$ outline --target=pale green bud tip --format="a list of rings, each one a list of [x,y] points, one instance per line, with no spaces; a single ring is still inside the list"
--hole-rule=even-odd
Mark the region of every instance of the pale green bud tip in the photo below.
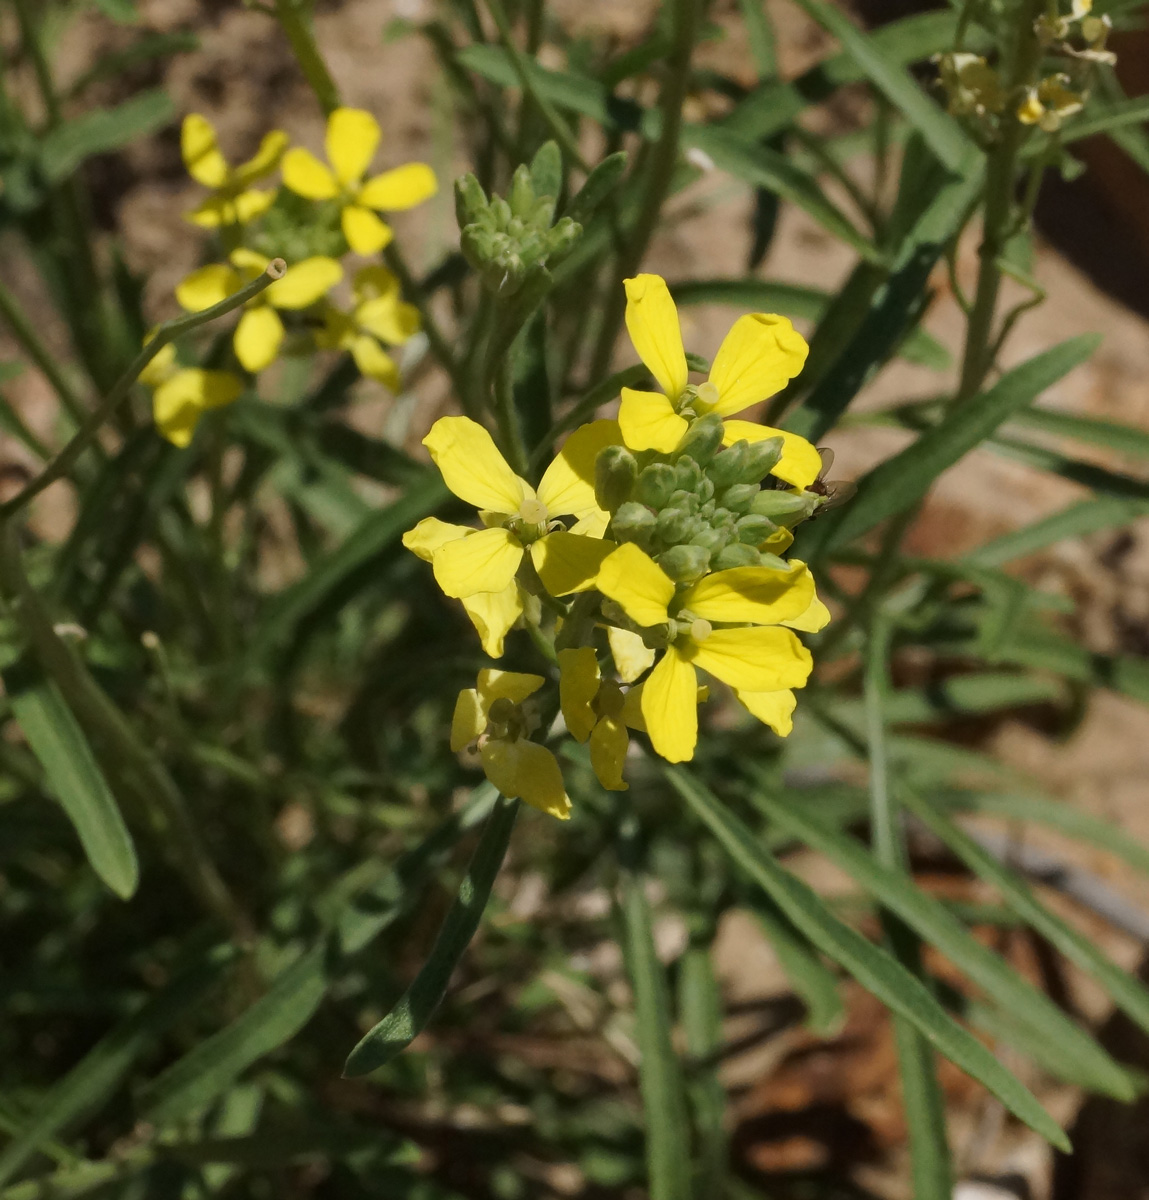
[[[710,462],[721,446],[723,434],[723,420],[718,414],[709,414],[694,420],[675,452],[681,456],[688,456],[701,467]]]
[[[655,530],[656,518],[648,508],[636,502],[628,501],[619,507],[612,521],[611,529],[618,540],[635,542],[644,548],[650,545]]]
[[[717,404],[720,397],[719,390],[716,385],[708,380],[697,387],[697,397],[702,406],[707,409],[711,409]]]
[[[667,575],[677,582],[692,582],[705,574],[710,564],[710,553],[702,547],[695,545],[680,545],[671,548],[658,556],[656,561]]]
[[[606,446],[596,457],[594,482],[596,502],[608,512],[615,513],[624,502],[628,500],[634,488],[638,474],[637,463],[632,453],[624,446]]]

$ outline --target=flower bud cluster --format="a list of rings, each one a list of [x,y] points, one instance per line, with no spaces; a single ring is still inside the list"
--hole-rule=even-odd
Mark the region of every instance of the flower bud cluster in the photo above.
[[[508,198],[494,196],[489,199],[476,178],[468,173],[456,182],[456,206],[463,254],[478,273],[485,286],[502,298],[517,294],[530,280],[555,265],[573,248],[582,233],[582,226],[567,215],[554,222],[556,196],[538,194],[529,168],[521,164],[515,172]]]
[[[611,514],[611,535],[617,542],[631,542],[650,555],[673,581],[688,584],[710,571],[762,565],[786,568],[768,547],[782,528],[789,528],[811,515],[820,502],[816,493],[779,490],[761,483],[781,458],[783,443],[779,436],[752,443],[742,440],[722,449],[723,421],[716,413],[696,420],[678,448],[668,457],[647,452],[636,455],[621,445],[603,449],[595,462],[595,492],[598,505]]]

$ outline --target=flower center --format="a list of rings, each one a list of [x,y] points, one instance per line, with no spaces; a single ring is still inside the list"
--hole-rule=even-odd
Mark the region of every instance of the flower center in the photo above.
[[[719,391],[716,385],[708,380],[697,387],[697,398],[705,411],[711,410],[718,403],[720,396]]]
[[[535,497],[527,497],[521,504],[518,515],[526,524],[535,525],[545,525],[548,517],[547,507]]]
[[[710,636],[713,631],[713,625],[708,621],[701,618],[697,618],[691,623],[690,630],[690,636],[693,641],[697,643],[703,642]]]

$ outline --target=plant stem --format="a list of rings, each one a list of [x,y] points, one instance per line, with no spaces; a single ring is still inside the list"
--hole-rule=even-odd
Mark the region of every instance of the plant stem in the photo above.
[[[319,52],[312,31],[303,11],[301,0],[275,0],[275,15],[289,42],[298,64],[326,116],[341,105],[338,89]]]
[[[660,136],[649,157],[645,194],[633,229],[619,251],[616,268],[605,299],[603,320],[589,378],[601,377],[608,368],[625,310],[624,281],[638,270],[656,228],[663,204],[669,192],[678,157],[683,105],[690,81],[690,66],[699,12],[698,0],[674,0],[671,6],[672,46],[666,61],[668,77],[664,83],[660,100],[661,125]]]
[[[500,359],[495,368],[493,389],[495,418],[508,462],[516,473],[525,477],[529,468],[529,458],[515,406],[513,380],[515,355],[512,347]]]
[[[43,103],[49,129],[56,127],[61,122],[61,113],[49,65],[40,42],[36,21],[28,0],[13,0],[20,30],[23,47],[31,62]]]
[[[0,522],[6,521],[22,509],[39,493],[66,474],[87,448],[94,443],[101,428],[128,396],[131,388],[147,365],[163,347],[184,333],[238,308],[285,274],[286,266],[282,259],[273,259],[263,274],[221,302],[200,312],[188,314],[162,324],[95,410],[82,421],[80,429],[40,475],[15,496],[0,506]]]
[[[84,422],[86,407],[61,370],[54,357],[41,340],[15,298],[4,285],[0,282],[0,311],[17,341],[36,367],[42,372],[56,393],[62,405],[77,424]]]

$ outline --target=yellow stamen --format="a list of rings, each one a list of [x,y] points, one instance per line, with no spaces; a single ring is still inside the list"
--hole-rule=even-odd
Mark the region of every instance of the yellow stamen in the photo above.
[[[700,643],[706,640],[713,633],[713,625],[708,621],[701,618],[696,618],[692,623],[690,629],[690,636],[694,642]]]

